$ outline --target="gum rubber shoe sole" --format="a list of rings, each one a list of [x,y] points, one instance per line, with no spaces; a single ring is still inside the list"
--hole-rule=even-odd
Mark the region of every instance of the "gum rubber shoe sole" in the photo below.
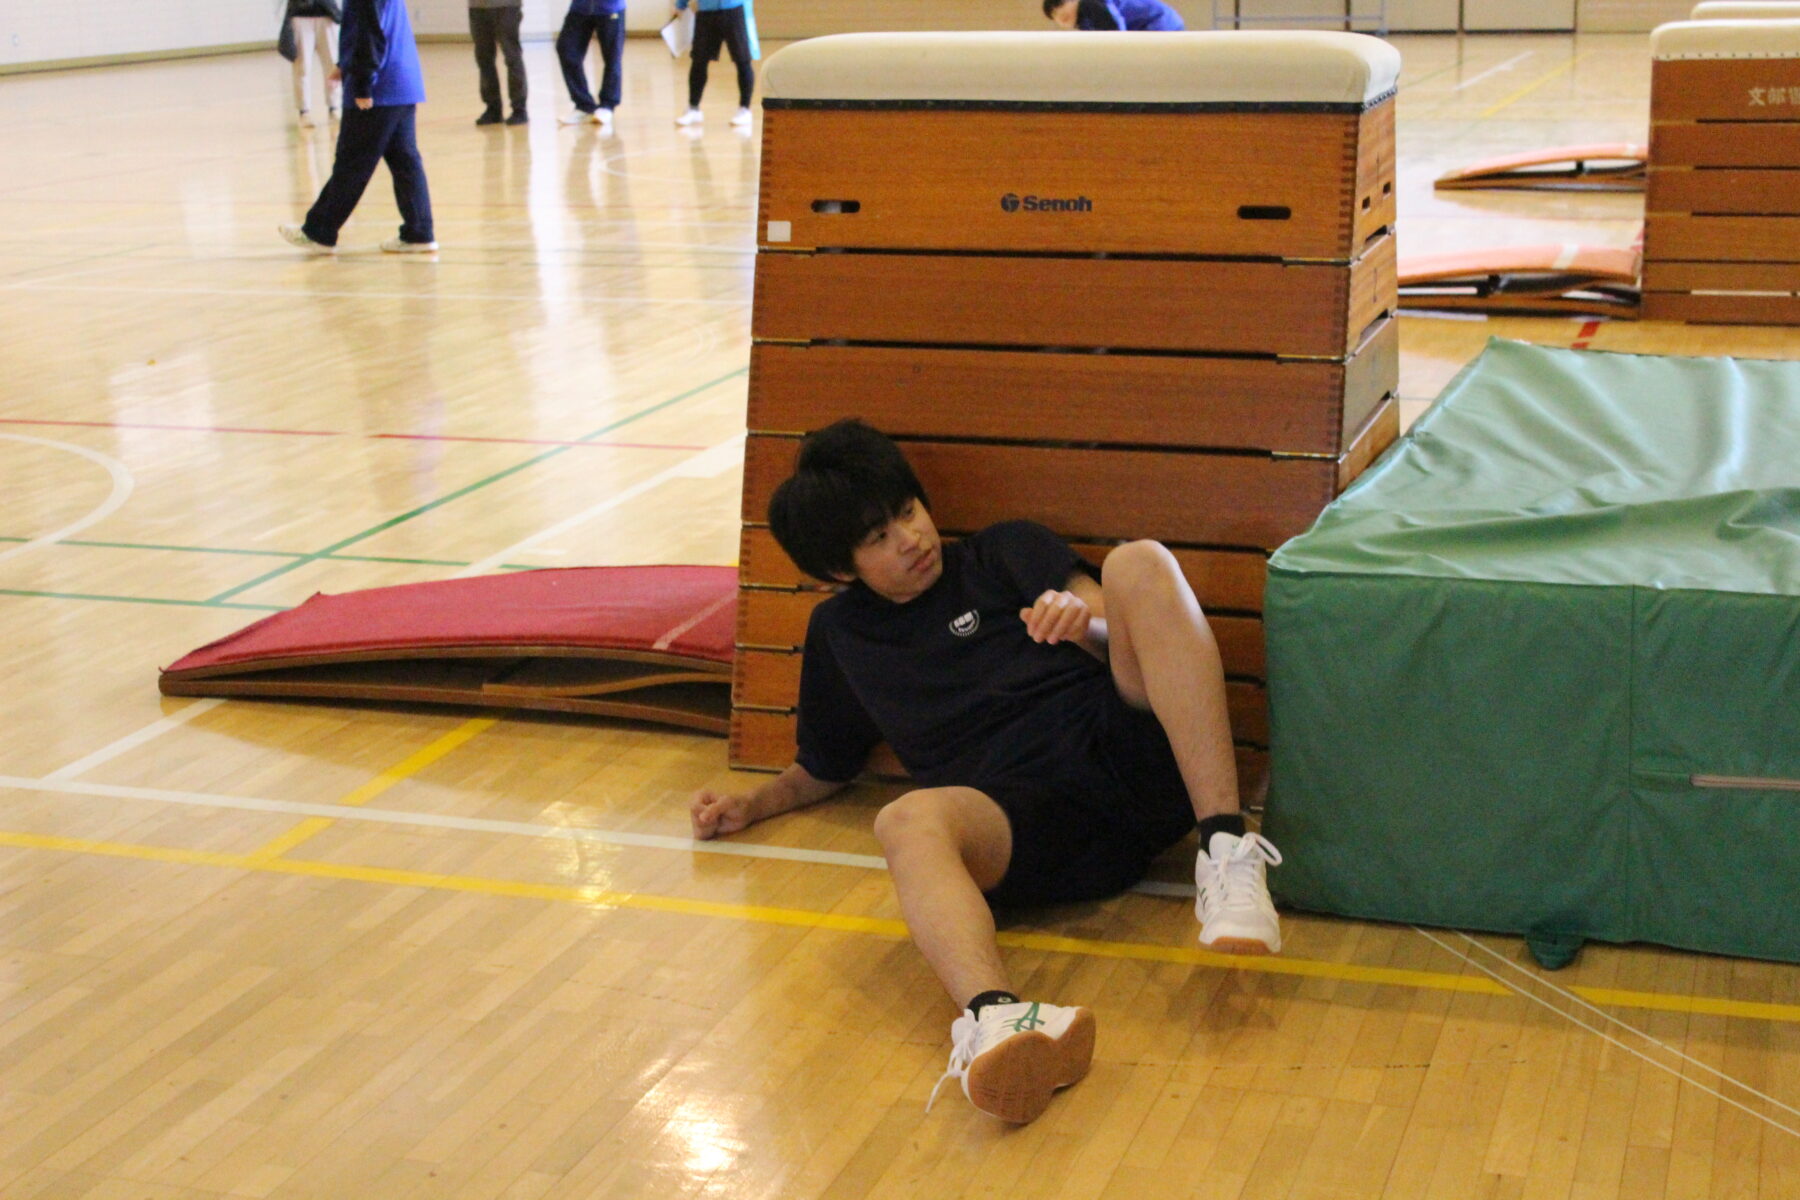
[[[1057,1090],[1080,1081],[1088,1073],[1094,1048],[1096,1025],[1091,1011],[1081,1008],[1059,1039],[1036,1031],[1018,1034],[997,1045],[972,1063],[965,1081],[967,1093],[975,1107],[1008,1123],[1025,1124],[1040,1116]]]

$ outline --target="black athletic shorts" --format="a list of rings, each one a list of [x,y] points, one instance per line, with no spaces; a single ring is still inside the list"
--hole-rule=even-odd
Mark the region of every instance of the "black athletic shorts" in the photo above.
[[[1097,899],[1119,893],[1142,879],[1151,861],[1195,827],[1194,812],[1169,742],[1153,714],[1133,708],[1115,694],[1095,720],[1088,746],[1071,746],[1065,759],[973,785],[996,801],[1009,819],[1013,850],[1006,875],[986,896],[993,908]]]

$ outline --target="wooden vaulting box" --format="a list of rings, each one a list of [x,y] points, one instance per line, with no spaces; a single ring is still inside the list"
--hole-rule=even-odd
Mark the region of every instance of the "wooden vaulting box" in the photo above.
[[[1393,96],[1400,58],[1385,42],[1355,34],[1235,32],[1168,35],[958,34],[845,35],[793,44],[767,64],[732,756],[735,765],[777,768],[791,760],[800,645],[811,608],[830,593],[795,570],[765,529],[767,497],[792,468],[801,435],[847,416],[859,416],[899,440],[931,497],[934,519],[952,537],[1016,516],[1043,521],[1097,563],[1113,544],[1148,536],[1170,545],[1207,610],[1226,663],[1233,727],[1249,776],[1267,739],[1260,607],[1267,552],[1298,532],[1398,435]]]
[[[1652,118],[1643,276],[1643,316],[1650,319],[1761,324],[1800,324],[1800,21],[1733,21],[1675,22],[1653,32]]]

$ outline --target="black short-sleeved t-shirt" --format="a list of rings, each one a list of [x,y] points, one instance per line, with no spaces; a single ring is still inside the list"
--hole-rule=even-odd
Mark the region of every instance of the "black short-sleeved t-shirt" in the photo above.
[[[1019,614],[1047,589],[1062,589],[1077,571],[1094,572],[1058,536],[1038,524],[1021,521],[995,525],[959,543],[943,545],[943,575],[928,591],[899,605],[858,583],[815,608],[808,630],[799,698],[798,762],[817,779],[840,782],[856,776],[876,742],[886,739],[915,781],[924,786],[973,786],[1011,776],[1086,743],[1085,735],[1115,695],[1107,667],[1074,643],[1044,644],[1032,641]]]

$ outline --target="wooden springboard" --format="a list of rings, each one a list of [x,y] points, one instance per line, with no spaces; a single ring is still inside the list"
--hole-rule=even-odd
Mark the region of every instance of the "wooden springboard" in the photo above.
[[[298,608],[273,615],[185,656],[160,674],[159,687],[167,695],[283,698],[388,703],[433,703],[553,711],[657,722],[717,734],[727,733],[738,576],[733,567],[592,567],[520,572],[312,597]]]
[[[1603,143],[1551,147],[1488,159],[1445,173],[1433,182],[1437,190],[1509,189],[1595,191],[1642,191],[1645,187],[1647,147],[1637,143]]]
[[[1400,305],[1408,309],[1536,313],[1583,313],[1624,318],[1635,316],[1638,300],[1639,252],[1634,248],[1549,244],[1489,249],[1406,259],[1399,266]]]

